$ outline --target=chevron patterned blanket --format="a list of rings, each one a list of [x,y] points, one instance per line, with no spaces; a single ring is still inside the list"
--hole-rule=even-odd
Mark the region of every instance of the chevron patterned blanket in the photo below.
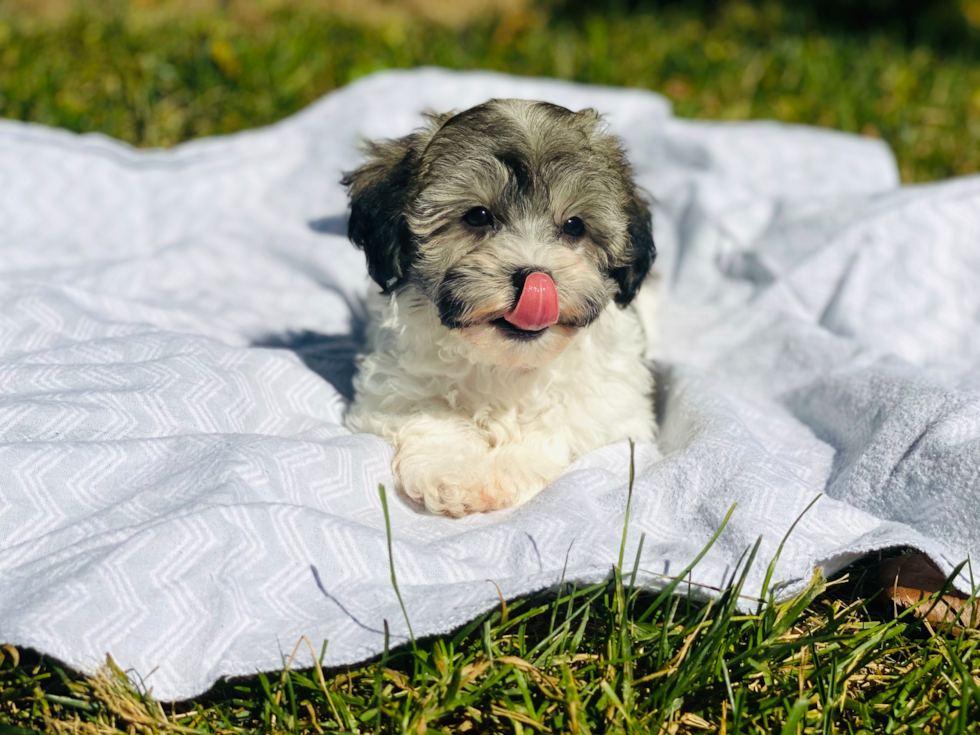
[[[32,647],[89,671],[111,654],[122,668],[136,670],[163,700],[198,695],[220,677],[273,669],[302,636],[326,645],[326,665],[357,661],[382,650],[385,619],[396,643],[408,635],[390,579],[378,483],[390,483],[391,449],[375,436],[352,435],[343,426],[367,286],[363,256],[345,240],[345,196],[338,177],[357,162],[360,139],[399,136],[418,126],[422,109],[462,109],[492,97],[524,97],[601,110],[626,142],[642,184],[655,195],[659,267],[670,290],[651,357],[659,374],[659,444],[639,446],[625,554],[630,570],[641,540],[637,579],[656,588],[687,567],[735,505],[730,521],[688,578],[696,594],[709,595],[732,579],[747,548],[761,538],[759,561],[747,574],[745,593],[760,594],[767,564],[798,516],[775,567],[773,592],[781,599],[801,590],[818,567],[831,574],[867,551],[903,545],[920,548],[949,574],[980,542],[980,177],[901,188],[892,155],[881,142],[825,131],[767,123],[709,124],[674,119],[665,100],[651,93],[473,73],[422,70],[376,74],[340,90],[292,118],[266,129],[189,143],[170,151],[137,151],[110,139],[7,121],[0,129],[0,640]],[[417,635],[446,632],[499,603],[495,583],[508,599],[559,583],[606,580],[619,556],[628,490],[629,446],[616,444],[585,457],[523,508],[459,520],[427,516],[391,496],[394,555],[405,605]]]

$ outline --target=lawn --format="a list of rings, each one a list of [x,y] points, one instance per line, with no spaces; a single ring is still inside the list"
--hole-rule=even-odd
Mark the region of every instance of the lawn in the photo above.
[[[980,633],[935,629],[883,601],[875,583],[876,559],[866,559],[829,584],[818,577],[800,599],[776,606],[749,599],[750,614],[737,612],[738,584],[710,604],[634,588],[631,560],[608,560],[617,570],[611,583],[583,589],[570,584],[525,600],[510,600],[452,634],[388,652],[377,660],[339,670],[294,670],[288,649],[280,672],[224,682],[196,701],[160,704],[110,663],[92,679],[30,651],[0,646],[0,735],[30,732],[506,732],[935,733],[980,731]],[[140,146],[167,146],[192,138],[263,125],[291,114],[331,90],[378,69],[433,64],[459,69],[482,68],[657,90],[670,97],[681,116],[728,120],[766,118],[819,125],[884,138],[895,149],[905,182],[927,181],[980,171],[980,50],[969,40],[945,43],[904,34],[805,22],[781,4],[718,3],[699,16],[674,4],[656,12],[591,14],[567,3],[558,14],[518,2],[503,17],[474,18],[453,29],[395,12],[376,22],[294,7],[250,13],[207,8],[181,13],[127,12],[117,2],[101,12],[63,17],[13,11],[0,2],[0,116],[108,134]],[[282,642],[310,647],[320,656],[322,642]]]
[[[749,600],[755,612],[740,615],[735,604],[741,595],[739,582],[710,604],[693,602],[675,583],[658,595],[636,588],[631,577],[615,571],[611,583],[582,588],[570,585],[524,600],[508,601],[451,635],[415,642],[364,664],[336,670],[295,670],[290,664],[295,651],[283,651],[282,671],[218,683],[206,696],[183,703],[157,703],[143,686],[134,686],[111,660],[100,674],[88,679],[51,660],[7,646],[0,648],[0,724],[0,735],[22,735],[30,731],[101,733],[383,732],[388,733],[584,733],[924,733],[977,732],[980,715],[980,633],[936,630],[909,614],[884,607],[873,584],[877,561],[869,558],[829,585],[818,574],[800,598],[778,605]],[[323,649],[304,639],[296,644],[319,654]]]
[[[452,30],[395,15],[368,26],[321,13],[288,9],[256,16],[212,13],[184,17],[105,14],[54,23],[10,13],[0,24],[0,116],[57,125],[78,131],[99,131],[141,146],[168,146],[184,140],[266,124],[295,112],[327,92],[378,69],[432,64],[458,69],[479,68],[657,90],[671,98],[680,116],[730,120],[765,118],[819,125],[883,138],[895,149],[905,182],[927,181],[980,171],[980,41],[946,47],[928,43],[912,46],[892,34],[813,29],[779,4],[759,6],[742,2],[723,4],[709,16],[697,16],[672,7],[661,13],[595,15],[568,12],[552,17],[533,7]]]

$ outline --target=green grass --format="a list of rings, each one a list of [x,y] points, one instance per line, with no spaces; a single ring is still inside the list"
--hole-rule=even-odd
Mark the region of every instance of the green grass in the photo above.
[[[948,54],[929,46],[911,47],[887,34],[822,34],[799,28],[780,7],[731,3],[704,20],[676,9],[666,13],[552,18],[533,12],[480,23],[460,31],[394,21],[380,28],[364,28],[324,15],[291,11],[251,25],[218,16],[142,24],[139,16],[91,17],[56,26],[11,19],[0,23],[0,116],[57,125],[80,131],[100,131],[140,146],[168,146],[187,139],[263,125],[293,113],[325,93],[377,69],[428,64],[460,69],[480,68],[658,90],[673,98],[679,116],[725,119],[769,118],[813,124],[883,137],[896,150],[905,181],[924,181],[980,171],[980,56],[962,48]]]
[[[826,588],[818,578],[801,599],[746,615],[736,612],[737,586],[709,605],[635,589],[629,575],[585,590],[570,586],[522,600],[509,601],[453,634],[387,652],[376,660],[340,670],[295,670],[286,651],[282,671],[219,684],[204,697],[178,704],[159,704],[111,665],[90,679],[31,651],[0,647],[0,735],[36,730],[97,733],[206,732],[577,732],[936,733],[977,731],[980,718],[980,634],[937,632],[877,599],[872,558]],[[110,134],[140,146],[168,146],[187,139],[267,124],[295,112],[324,93],[377,69],[432,64],[461,69],[481,68],[659,90],[671,97],[680,116],[726,119],[775,118],[882,136],[896,149],[905,181],[922,181],[980,171],[980,53],[906,44],[886,34],[819,33],[795,26],[780,6],[725,5],[707,20],[676,10],[660,15],[551,18],[532,13],[479,24],[459,32],[402,22],[368,30],[330,17],[293,11],[251,25],[221,16],[144,23],[139,16],[78,18],[62,26],[0,17],[0,116]]]
[[[758,542],[741,564],[741,577],[706,604],[693,599],[685,578],[700,556],[657,594],[635,584],[643,543],[642,537],[630,575],[622,573],[623,552],[609,582],[580,588],[574,584],[506,603],[449,635],[415,641],[358,666],[334,670],[294,668],[294,656],[303,647],[321,661],[329,642],[317,649],[304,637],[283,660],[282,671],[221,682],[197,700],[165,704],[157,703],[136,674],[129,676],[111,660],[95,676],[85,677],[39,655],[0,645],[0,735],[24,735],[30,731],[98,733],[526,733],[927,733],[980,731],[980,631],[934,630],[911,613],[885,610],[876,599],[874,559],[865,560],[829,586],[818,571],[800,596],[782,604],[744,596],[742,586],[759,548]],[[386,495],[381,488],[382,501],[391,552]],[[398,594],[394,559],[390,579]],[[770,563],[764,589],[775,566]]]
[[[197,701],[162,705],[131,684],[113,664],[91,680],[72,673],[53,661],[5,649],[6,660],[0,663],[0,720],[11,723],[0,734],[13,735],[25,727],[52,732],[163,732],[554,733],[698,732],[757,733],[920,733],[977,732],[980,718],[980,634],[973,632],[956,637],[932,633],[907,613],[895,616],[856,595],[868,567],[856,567],[848,578],[827,590],[818,577],[800,599],[747,615],[736,612],[737,585],[710,604],[698,604],[683,595],[655,595],[633,588],[629,577],[582,589],[564,585],[558,593],[512,602],[475,620],[453,635],[420,641],[361,665],[339,670],[295,670],[288,652],[281,672],[221,683]]]

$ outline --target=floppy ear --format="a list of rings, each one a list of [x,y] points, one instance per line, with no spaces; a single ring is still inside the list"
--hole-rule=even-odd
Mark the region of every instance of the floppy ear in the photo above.
[[[629,180],[628,184],[632,190],[626,209],[628,220],[627,230],[628,242],[626,253],[626,264],[611,270],[610,274],[620,287],[614,301],[621,307],[625,307],[634,299],[649,271],[656,257],[656,251],[652,231],[652,216],[648,205],[633,183]]]
[[[416,246],[404,216],[410,192],[416,179],[417,158],[413,144],[417,136],[412,135],[402,139],[368,144],[368,161],[356,170],[346,173],[341,182],[348,189],[351,211],[348,227],[348,236],[353,243],[365,251],[369,275],[381,286],[384,293],[390,293],[402,284],[414,259]]]

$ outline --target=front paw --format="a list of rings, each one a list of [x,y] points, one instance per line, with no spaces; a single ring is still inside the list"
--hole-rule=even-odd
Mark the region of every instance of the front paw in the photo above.
[[[424,505],[431,512],[457,517],[472,513],[498,510],[515,504],[519,496],[516,488],[504,478],[496,477],[486,458],[467,457],[454,450],[443,451],[421,448],[414,449],[402,448],[396,454],[392,467],[398,489],[413,500]]]
[[[547,451],[533,450],[519,444],[508,444],[491,448],[484,442],[460,438],[453,442],[408,442],[399,447],[392,465],[398,488],[409,497],[423,504],[432,512],[457,517],[471,513],[498,510],[523,503],[536,494],[560,474],[569,461],[565,456],[549,457]]]

